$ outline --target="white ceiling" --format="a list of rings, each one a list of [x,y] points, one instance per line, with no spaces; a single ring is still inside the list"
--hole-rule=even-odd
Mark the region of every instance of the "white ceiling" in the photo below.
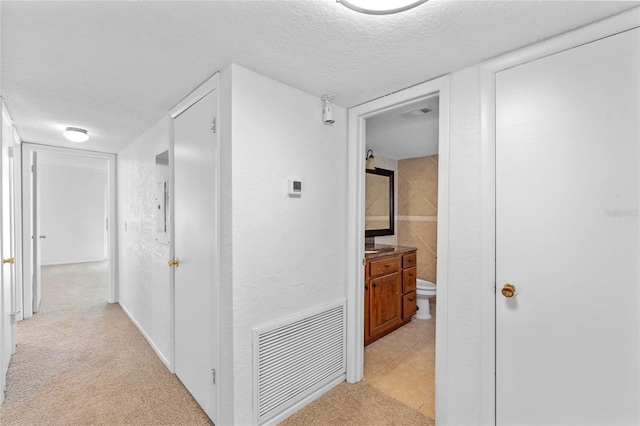
[[[383,16],[363,15],[346,8],[332,0],[197,1],[2,1],[1,6],[1,90],[23,141],[43,144],[76,147],[62,138],[61,132],[66,125],[88,128],[91,139],[81,148],[116,153],[157,121],[185,96],[214,73],[233,62],[318,96],[339,91],[333,103],[350,107],[587,24],[638,5],[639,1],[467,1],[431,0],[408,12]]]
[[[366,148],[374,151],[374,157],[377,155],[398,160],[438,154],[439,130],[439,95],[428,99],[406,105],[366,120]],[[407,113],[423,109],[428,108],[431,112],[415,116]]]

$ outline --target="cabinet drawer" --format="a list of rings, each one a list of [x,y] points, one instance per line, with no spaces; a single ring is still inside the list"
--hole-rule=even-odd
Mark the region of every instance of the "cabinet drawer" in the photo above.
[[[402,267],[405,268],[415,267],[417,261],[416,257],[416,253],[415,252],[413,253],[404,255],[403,258],[403,263]]]
[[[408,292],[416,290],[416,269],[415,267],[406,269],[403,271],[403,293],[408,293]]]
[[[373,277],[381,275],[400,271],[401,267],[401,259],[399,255],[394,257],[390,257],[370,261],[370,276]]]
[[[403,317],[402,315],[403,320],[407,320],[416,313],[417,300],[417,296],[416,291],[403,295]]]

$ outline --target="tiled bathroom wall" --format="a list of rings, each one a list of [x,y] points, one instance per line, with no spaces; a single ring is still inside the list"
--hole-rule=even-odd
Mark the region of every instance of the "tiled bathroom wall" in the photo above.
[[[418,248],[417,271],[417,277],[435,283],[436,283],[437,228],[438,170],[438,155],[399,160],[397,177],[398,183],[397,226],[397,244],[401,246],[413,246]]]

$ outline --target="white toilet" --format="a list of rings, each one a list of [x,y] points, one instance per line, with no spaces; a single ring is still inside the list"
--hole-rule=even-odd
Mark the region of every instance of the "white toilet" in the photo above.
[[[436,284],[430,282],[422,279],[417,279],[417,304],[418,310],[414,317],[414,318],[419,319],[431,319],[432,317],[430,313],[429,298],[436,295]]]

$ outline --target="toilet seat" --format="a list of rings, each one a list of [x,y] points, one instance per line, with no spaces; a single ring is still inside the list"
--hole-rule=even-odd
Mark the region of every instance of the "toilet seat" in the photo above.
[[[437,286],[433,283],[425,280],[419,279],[417,279],[417,290],[420,291],[430,292],[435,293]]]

